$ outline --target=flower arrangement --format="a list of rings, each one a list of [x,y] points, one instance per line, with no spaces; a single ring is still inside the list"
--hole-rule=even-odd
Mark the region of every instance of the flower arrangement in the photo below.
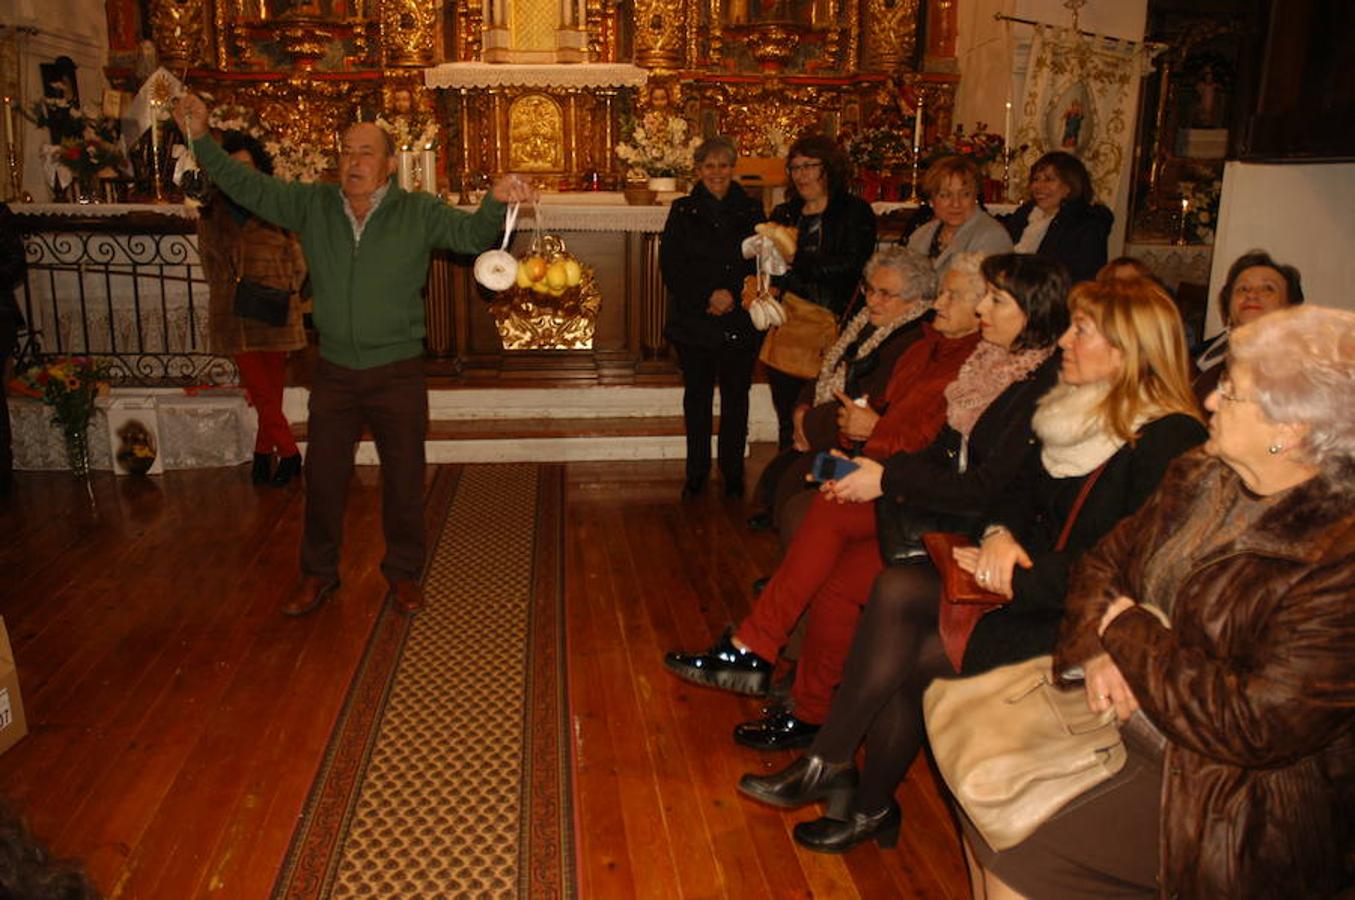
[[[107,389],[108,370],[106,365],[96,362],[88,357],[59,357],[44,363],[38,363],[13,379],[11,386],[15,392],[39,399],[53,409],[52,424],[59,426],[66,436],[85,431],[94,410],[96,397]]]
[[[39,127],[48,128],[55,143],[43,146],[40,151],[49,170],[49,181],[53,170],[59,165],[69,173],[63,180],[63,184],[69,183],[70,177],[89,178],[109,170],[120,170],[126,162],[119,135],[120,125],[117,120],[93,111],[76,109],[62,98],[48,98],[33,105],[33,120]]]
[[[1213,245],[1222,185],[1219,179],[1195,182],[1182,181],[1180,185],[1183,200],[1187,202],[1185,213],[1185,233],[1190,242],[1202,244]]]
[[[879,170],[889,166],[900,165],[911,158],[911,149],[907,137],[901,129],[879,126],[864,129],[850,140],[846,148],[849,157],[860,170]]]
[[[962,125],[957,125],[953,134],[929,148],[923,164],[927,165],[944,156],[956,155],[970,159],[982,168],[988,164],[1000,159],[1006,142],[1002,135],[988,132],[986,123],[977,122],[973,133],[966,134]]]
[[[376,118],[376,124],[391,135],[397,149],[431,149],[437,146],[438,138],[438,127],[436,121],[430,121],[421,126],[406,116],[396,116],[392,122],[382,117]]]
[[[616,156],[628,165],[632,174],[638,173],[648,177],[676,177],[689,175],[692,171],[693,154],[700,141],[698,136],[688,137],[688,123],[680,117],[649,112],[639,124],[632,124],[626,139],[615,147]]]
[[[208,114],[208,124],[210,128],[222,131],[238,131],[260,140],[266,132],[260,123],[256,112],[248,107],[235,104],[222,104],[213,108]]]
[[[317,181],[336,164],[329,154],[308,143],[281,142],[276,140],[269,140],[264,143],[265,149],[272,158],[275,176],[286,181],[311,182]]]

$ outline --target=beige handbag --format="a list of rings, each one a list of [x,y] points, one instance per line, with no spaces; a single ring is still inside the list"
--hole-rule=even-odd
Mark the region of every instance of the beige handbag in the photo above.
[[[990,846],[1000,851],[1020,843],[1067,803],[1116,774],[1125,765],[1126,753],[1112,708],[1100,714],[1090,712],[1081,682],[1066,688],[1056,683],[1052,674],[1052,656],[1046,655],[967,678],[935,680],[924,694],[924,711],[928,735],[940,772],[967,815]]]
[[[788,292],[781,297],[786,322],[769,331],[763,342],[759,358],[768,367],[796,377],[808,379],[818,377],[824,354],[837,340],[837,326],[835,317],[831,311]]]

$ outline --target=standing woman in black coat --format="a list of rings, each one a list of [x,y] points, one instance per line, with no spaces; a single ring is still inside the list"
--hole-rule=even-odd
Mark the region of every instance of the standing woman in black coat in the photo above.
[[[664,335],[677,349],[684,382],[684,411],[687,459],[683,497],[695,496],[705,488],[711,461],[712,403],[717,381],[720,391],[719,463],[726,495],[743,496],[744,462],[752,374],[761,339],[738,300],[745,276],[753,271],[754,262],[743,258],[741,245],[762,219],[762,207],[732,179],[737,150],[729,139],[716,136],[701,143],[693,153],[699,181],[688,196],[673,202],[661,240],[660,267],[669,296],[669,321]]]
[[[862,279],[864,266],[876,249],[876,220],[869,204],[848,192],[849,164],[845,153],[831,138],[813,133],[799,138],[788,151],[787,165],[790,199],[774,208],[771,220],[798,230],[796,250],[788,272],[772,279],[774,286],[824,308],[841,318]],[[807,380],[768,367],[767,374],[779,427],[778,449],[785,450],[795,442],[797,450],[809,449],[802,435],[794,435],[794,410]]]
[[[1107,259],[1107,242],[1113,221],[1113,213],[1103,205],[1094,203],[1090,175],[1081,160],[1069,153],[1055,150],[1040,157],[1030,170],[1029,189],[1031,198],[1011,213],[997,218],[1007,229],[1018,253],[1036,253],[1054,258],[1065,265],[1074,283],[1093,280]]]

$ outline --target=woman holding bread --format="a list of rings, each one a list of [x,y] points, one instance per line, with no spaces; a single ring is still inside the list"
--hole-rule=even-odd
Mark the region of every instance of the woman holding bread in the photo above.
[[[773,210],[770,220],[784,228],[768,230],[789,265],[789,271],[772,279],[773,287],[823,308],[839,318],[846,310],[858,286],[864,266],[875,249],[876,229],[874,213],[868,203],[848,193],[848,162],[845,154],[831,138],[813,133],[797,140],[789,151],[787,165],[790,199]],[[803,451],[809,447],[803,436],[795,434],[793,411],[806,379],[768,366],[768,378],[779,427],[778,447],[784,450],[793,444]]]

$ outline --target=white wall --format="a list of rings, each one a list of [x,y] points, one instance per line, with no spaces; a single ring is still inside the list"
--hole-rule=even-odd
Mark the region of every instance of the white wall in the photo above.
[[[1257,164],[1229,162],[1225,166],[1222,195],[1212,263],[1209,293],[1211,300],[1205,328],[1207,336],[1218,332],[1222,327],[1215,300],[1233,260],[1252,248],[1265,249],[1279,262],[1295,265],[1301,272],[1306,302],[1355,310],[1355,164]]]
[[[77,77],[82,106],[99,108],[107,83],[103,73],[107,60],[107,26],[103,0],[11,0],[14,12],[5,14],[5,24],[35,27],[39,34],[25,38],[21,77],[24,108],[28,109],[43,95],[39,64],[51,62],[60,56],[68,56],[77,64]],[[27,125],[24,131],[24,186],[39,202],[49,199],[37,154],[39,147],[49,141],[46,130]]]
[[[993,19],[996,12],[1058,26],[1071,26],[1071,14],[1061,0],[961,0],[957,16],[957,56],[961,79],[957,92],[954,120],[970,129],[979,121],[987,122],[991,131],[1002,131],[1007,99],[1013,102],[1013,115],[1019,117],[1033,27]],[[1083,30],[1131,41],[1142,41],[1146,27],[1147,0],[1090,0],[1079,12],[1079,27]],[[1108,243],[1111,258],[1121,253],[1126,230],[1131,162],[1126,159],[1114,211],[1115,223]],[[1129,111],[1127,121],[1132,128],[1137,121],[1140,91]]]

